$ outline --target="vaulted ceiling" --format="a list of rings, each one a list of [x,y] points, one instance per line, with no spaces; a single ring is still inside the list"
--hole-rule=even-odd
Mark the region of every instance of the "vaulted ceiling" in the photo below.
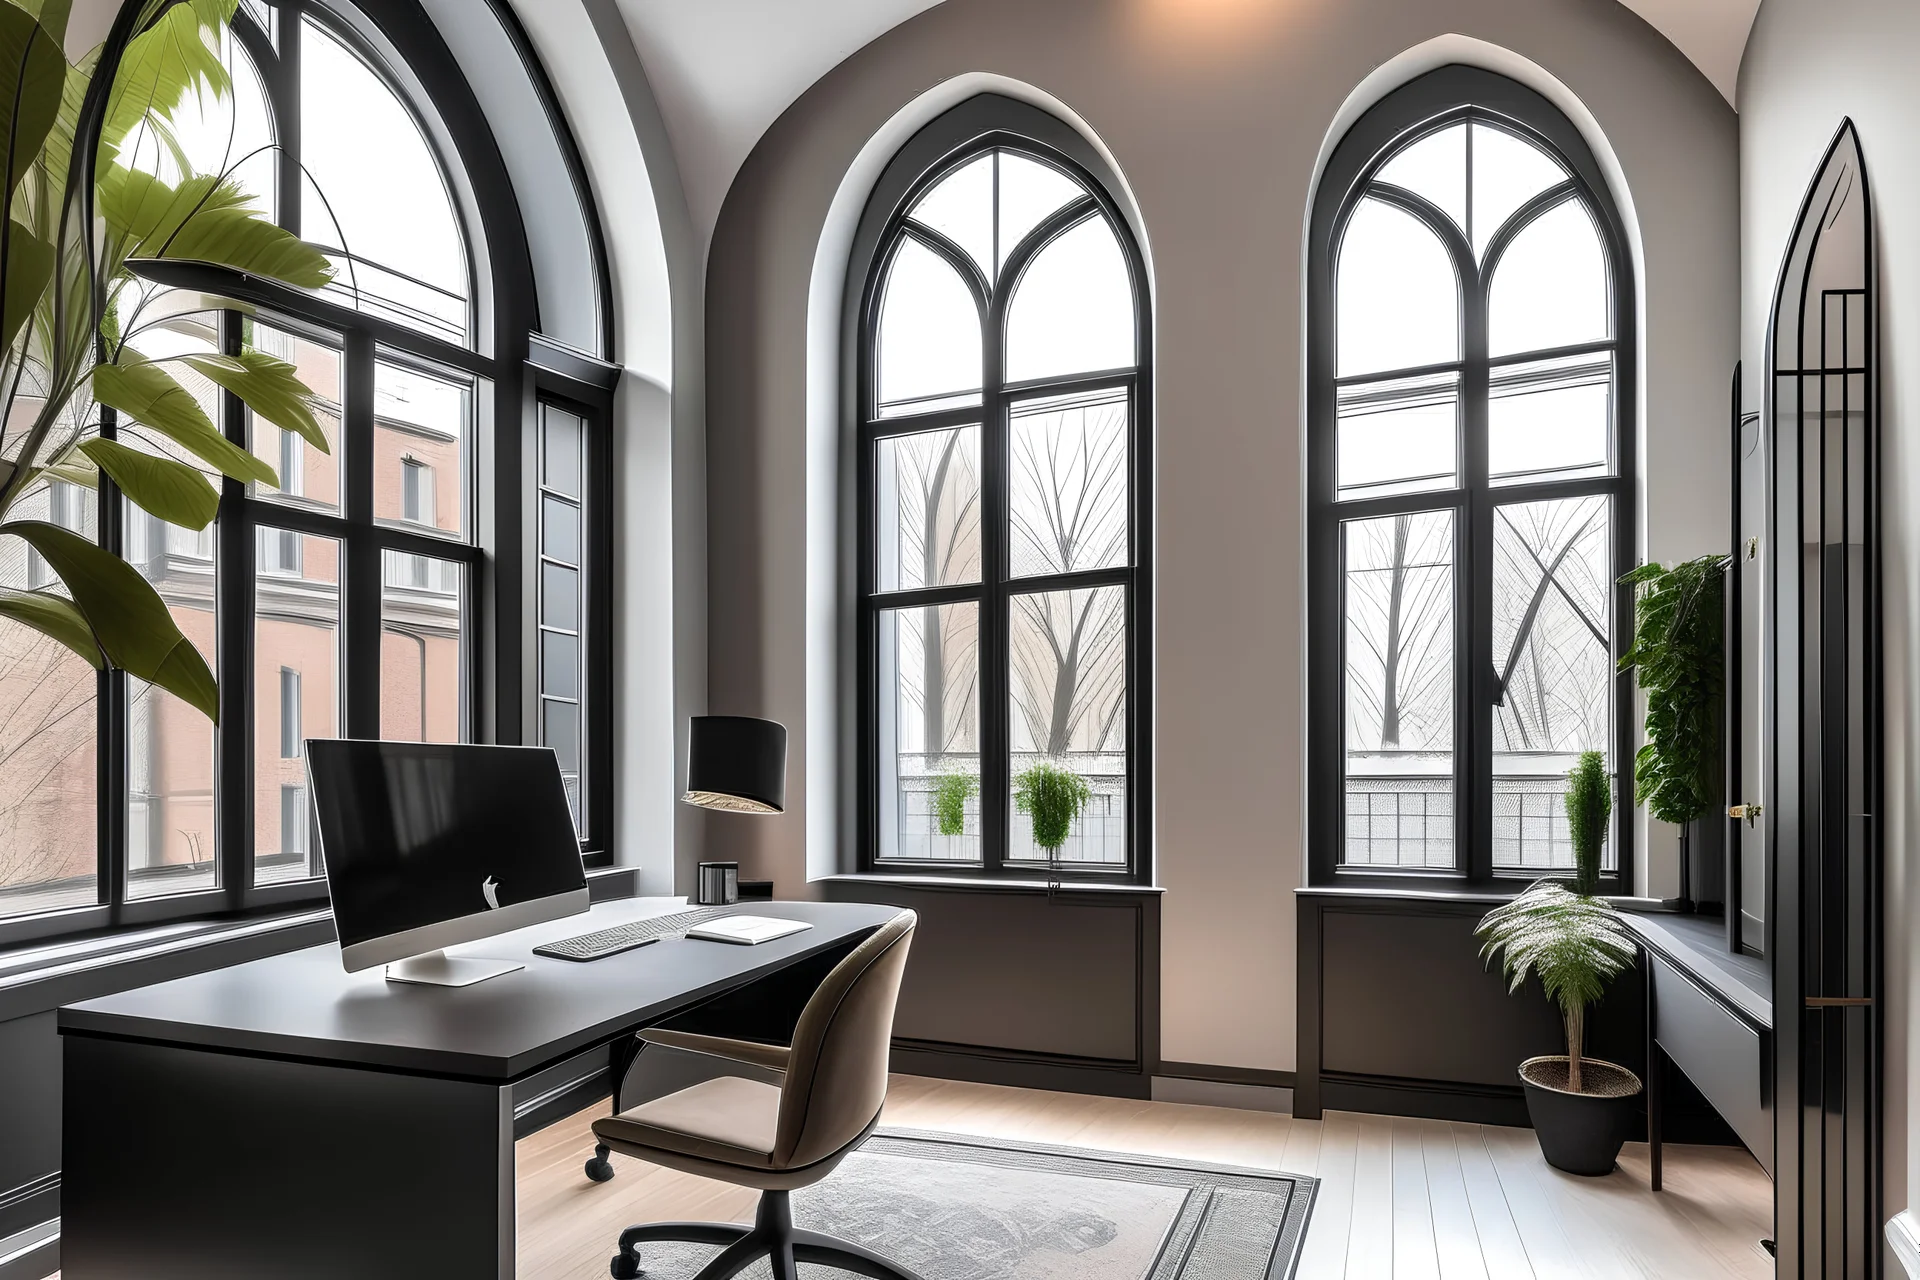
[[[734,174],[764,130],[818,78],[861,47],[938,0],[617,0],[650,78],[675,149],[694,224],[703,239],[709,233]],[[1662,31],[1732,103],[1741,55],[1760,0],[1619,0]]]

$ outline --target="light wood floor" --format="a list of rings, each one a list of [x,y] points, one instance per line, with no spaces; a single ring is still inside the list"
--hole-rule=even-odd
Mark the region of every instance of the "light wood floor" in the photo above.
[[[1663,1193],[1648,1190],[1645,1146],[1629,1146],[1616,1173],[1598,1180],[1561,1175],[1544,1164],[1529,1130],[1335,1113],[1320,1122],[1220,1108],[1098,1098],[895,1076],[884,1122],[892,1125],[1199,1160],[1312,1174],[1322,1179],[1298,1275],[1303,1280],[1513,1280],[1609,1280],[1654,1277],[1688,1280],[1773,1276],[1771,1261],[1757,1245],[1769,1228],[1771,1189],[1763,1171],[1739,1149],[1667,1146]],[[588,1127],[596,1107],[518,1143],[519,1274],[531,1280],[580,1280],[602,1276],[619,1230],[632,1223],[676,1219],[747,1221],[755,1194],[615,1156],[616,1180],[592,1185],[580,1169],[592,1146]]]

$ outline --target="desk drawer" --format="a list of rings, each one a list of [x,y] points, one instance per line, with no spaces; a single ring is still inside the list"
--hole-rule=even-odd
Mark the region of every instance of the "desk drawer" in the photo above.
[[[1728,1123],[1755,1157],[1771,1172],[1772,1140],[1766,1040],[1756,1028],[1737,1018],[1677,968],[1657,955],[1648,955],[1653,977],[1655,1011],[1654,1030],[1656,1041]]]

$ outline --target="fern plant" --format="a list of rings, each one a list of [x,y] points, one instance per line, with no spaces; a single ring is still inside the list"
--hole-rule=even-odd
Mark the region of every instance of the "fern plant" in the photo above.
[[[1586,751],[1581,754],[1573,770],[1569,772],[1564,802],[1573,852],[1575,873],[1574,888],[1576,893],[1589,896],[1597,890],[1601,862],[1612,805],[1611,782],[1607,772],[1604,752]]]
[[[1569,1090],[1581,1093],[1585,1009],[1603,996],[1607,983],[1632,961],[1635,949],[1613,906],[1603,898],[1573,892],[1557,881],[1541,880],[1510,901],[1489,911],[1475,930],[1483,941],[1482,960],[1500,957],[1511,995],[1518,992],[1530,974],[1536,975],[1547,997],[1561,1009],[1567,1042]]]
[[[291,365],[262,353],[145,355],[142,336],[184,324],[179,305],[135,275],[140,260],[190,260],[314,289],[333,278],[326,256],[262,215],[230,174],[192,174],[172,122],[187,101],[230,91],[220,43],[238,0],[127,0],[104,44],[71,66],[62,52],[71,0],[0,0],[0,391],[0,533],[33,547],[64,589],[0,590],[0,616],[33,628],[99,667],[120,667],[217,719],[218,691],[206,662],[179,629],[157,591],[128,563],[64,526],[15,515],[21,500],[55,480],[97,489],[102,473],[135,505],[172,524],[203,530],[217,513],[220,495],[203,470],[166,453],[183,451],[223,477],[277,486],[274,468],[223,436],[175,374],[188,370],[240,398],[259,417],[327,450],[311,396]],[[177,183],[157,177],[160,154],[171,158]]]
[[[954,837],[964,835],[966,802],[978,792],[978,778],[972,774],[956,771],[941,775],[934,788],[934,808],[939,833],[944,836]]]
[[[1039,761],[1015,777],[1015,803],[1018,811],[1030,816],[1034,843],[1047,852],[1049,859],[1055,859],[1070,833],[1072,824],[1091,798],[1091,789],[1086,781],[1071,770],[1048,761]]]
[[[1724,688],[1723,633],[1724,571],[1731,557],[1710,554],[1668,568],[1648,562],[1619,580],[1636,589],[1636,629],[1632,645],[1620,660],[1620,670],[1636,669],[1639,687],[1647,693],[1646,741],[1635,757],[1635,801],[1660,820],[1683,825],[1709,811],[1717,793],[1721,768],[1720,711]]]

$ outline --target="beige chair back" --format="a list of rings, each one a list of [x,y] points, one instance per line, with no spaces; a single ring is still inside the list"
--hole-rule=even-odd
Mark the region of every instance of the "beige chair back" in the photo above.
[[[903,911],[863,941],[833,969],[805,1006],[796,1028],[781,1098],[773,1164],[775,1168],[799,1168],[834,1155],[854,1141],[876,1118],[886,1097],[892,1028],[896,1002],[917,918],[912,911]]]

